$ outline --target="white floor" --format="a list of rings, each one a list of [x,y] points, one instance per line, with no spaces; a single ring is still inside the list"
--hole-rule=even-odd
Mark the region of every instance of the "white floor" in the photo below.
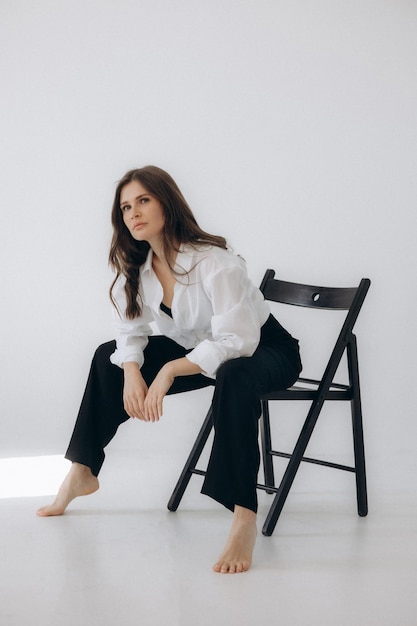
[[[155,625],[202,626],[216,624],[247,625],[267,623],[297,626],[415,626],[417,622],[417,514],[415,491],[383,489],[370,470],[370,513],[366,519],[356,516],[353,476],[314,466],[301,471],[272,538],[259,536],[252,569],[243,575],[221,575],[211,572],[211,565],[221,550],[231,515],[199,493],[201,478],[194,477],[177,513],[167,512],[166,505],[190,442],[186,440],[176,452],[175,426],[162,427],[166,443],[158,449],[158,427],[132,423],[112,446],[101,475],[101,490],[92,496],[75,501],[62,518],[37,519],[35,509],[51,499],[47,496],[4,497],[0,499],[0,625],[5,626],[45,625],[56,626],[106,626]],[[260,526],[265,515],[270,496],[260,494]],[[34,469],[32,478],[40,484]],[[140,443],[135,437],[141,431]]]

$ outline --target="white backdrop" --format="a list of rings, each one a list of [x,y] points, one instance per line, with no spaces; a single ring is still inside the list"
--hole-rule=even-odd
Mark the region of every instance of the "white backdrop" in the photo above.
[[[414,479],[415,462],[412,451],[416,436],[415,404],[412,400],[416,339],[415,311],[416,221],[417,2],[410,0],[97,0],[2,0],[0,7],[0,65],[2,88],[0,194],[1,264],[2,272],[1,337],[2,341],[0,456],[58,453],[66,448],[95,345],[112,337],[108,288],[111,277],[106,263],[110,236],[109,215],[115,183],[128,168],[152,163],[167,169],[179,183],[203,228],[227,236],[234,248],[246,258],[250,275],[257,284],[266,267],[274,267],[281,278],[316,283],[355,284],[366,274],[373,283],[358,325],[368,455],[374,482],[384,481],[392,469],[404,482]],[[308,362],[309,329],[292,328],[290,317],[284,321],[296,335],[302,335]]]

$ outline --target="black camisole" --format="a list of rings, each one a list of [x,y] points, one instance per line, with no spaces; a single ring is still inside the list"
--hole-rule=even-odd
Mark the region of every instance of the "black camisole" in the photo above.
[[[170,317],[172,318],[172,313],[171,308],[167,307],[162,301],[160,304],[160,307],[161,311],[162,311]]]

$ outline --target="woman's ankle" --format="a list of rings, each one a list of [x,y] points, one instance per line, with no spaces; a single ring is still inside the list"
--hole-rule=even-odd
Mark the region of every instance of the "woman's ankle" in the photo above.
[[[234,510],[234,519],[243,523],[256,523],[257,515],[253,510],[244,507],[239,505],[235,505]]]

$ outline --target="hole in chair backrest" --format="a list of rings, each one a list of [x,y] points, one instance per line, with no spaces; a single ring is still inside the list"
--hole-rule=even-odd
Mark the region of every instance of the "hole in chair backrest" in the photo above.
[[[313,302],[318,302],[320,298],[320,293],[316,292],[312,294],[312,298]]]

